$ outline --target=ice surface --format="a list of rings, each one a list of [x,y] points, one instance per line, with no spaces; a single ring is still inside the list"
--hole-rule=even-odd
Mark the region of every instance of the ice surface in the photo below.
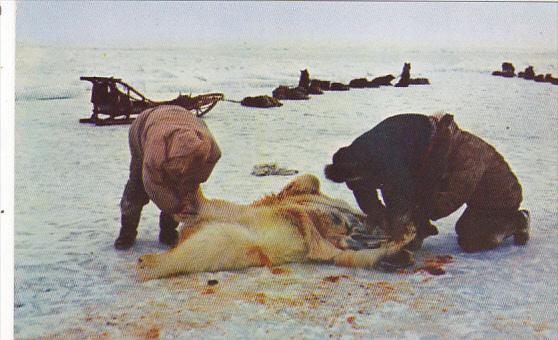
[[[58,338],[110,337],[116,339],[160,336],[164,338],[321,338],[325,337],[436,338],[558,338],[558,163],[558,87],[547,84],[489,76],[504,61],[512,61],[518,70],[532,64],[538,72],[557,74],[556,52],[516,51],[413,51],[366,48],[352,50],[339,46],[316,48],[237,45],[204,49],[180,48],[157,49],[153,48],[120,49],[19,46],[17,52],[16,86],[15,241],[15,338],[53,337]],[[526,247],[517,247],[509,242],[495,251],[468,255],[459,249],[453,229],[458,213],[437,222],[441,234],[427,240],[417,255],[418,266],[435,255],[452,255],[453,262],[445,265],[446,275],[434,276],[425,273],[389,274],[371,270],[354,270],[325,265],[296,264],[284,266],[284,273],[274,275],[268,269],[256,268],[235,272],[206,273],[140,283],[136,280],[134,263],[141,254],[166,250],[157,242],[158,210],[151,204],[144,208],[137,244],[128,252],[117,252],[111,247],[119,228],[119,202],[128,174],[127,126],[97,127],[79,124],[77,119],[90,116],[90,83],[78,81],[82,75],[118,76],[153,99],[171,99],[178,93],[223,92],[229,100],[269,93],[278,85],[297,85],[299,70],[309,68],[311,77],[346,82],[354,78],[400,73],[404,62],[412,62],[412,76],[429,78],[433,85],[404,88],[355,89],[341,93],[329,92],[302,102],[285,101],[283,107],[266,110],[245,108],[233,103],[221,102],[204,118],[221,146],[223,156],[204,188],[206,195],[246,203],[278,190],[290,179],[283,177],[255,177],[250,174],[253,165],[270,161],[320,177],[324,193],[356,204],[348,188],[325,180],[322,169],[336,150],[393,113],[452,111],[459,125],[486,139],[502,152],[523,184],[524,206],[532,212],[532,238]],[[215,287],[206,285],[211,278],[220,281]]]

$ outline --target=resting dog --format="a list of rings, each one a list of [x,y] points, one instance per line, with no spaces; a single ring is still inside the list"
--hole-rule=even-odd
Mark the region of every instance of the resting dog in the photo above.
[[[409,228],[403,237],[395,241],[388,240],[384,236],[374,236],[375,230],[368,230],[366,223],[366,216],[342,201],[334,199],[322,194],[319,189],[319,181],[314,175],[301,175],[291,182],[279,194],[274,194],[248,205],[244,205],[222,200],[204,198],[202,192],[198,191],[200,205],[198,214],[194,220],[181,216],[175,216],[176,220],[181,220],[183,226],[178,246],[164,253],[142,255],[138,261],[137,268],[140,280],[146,280],[170,276],[175,274],[239,269],[258,266],[273,266],[293,262],[322,262],[333,263],[340,266],[368,268],[372,267],[384,258],[397,253],[416,236],[414,228]],[[351,234],[358,233],[361,237],[352,239]],[[362,242],[360,246],[354,243]]]

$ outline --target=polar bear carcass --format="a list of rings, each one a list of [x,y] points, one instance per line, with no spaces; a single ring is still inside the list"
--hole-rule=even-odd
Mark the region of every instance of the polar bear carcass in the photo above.
[[[328,197],[320,192],[318,177],[307,174],[296,178],[286,186],[277,194],[273,194],[251,204],[243,205],[216,199],[206,199],[199,190],[199,214],[192,220],[179,216],[174,217],[181,222],[182,229],[178,245],[164,253],[143,255],[138,259],[137,268],[140,280],[148,280],[183,273],[208,272],[239,269],[257,266],[271,266],[294,262],[326,262],[341,266],[366,268],[373,267],[382,259],[398,252],[415,237],[415,229],[411,226],[401,240],[376,239],[375,245],[359,250],[350,249],[350,234],[356,230],[364,234],[372,235],[373,231],[366,224],[366,216],[349,206],[346,202]]]

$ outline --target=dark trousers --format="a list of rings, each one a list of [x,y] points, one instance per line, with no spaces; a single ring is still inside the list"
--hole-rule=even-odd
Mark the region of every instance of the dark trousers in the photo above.
[[[514,235],[516,244],[524,243],[519,240],[527,235],[528,222],[522,212],[516,209],[498,209],[484,210],[468,207],[464,212],[457,222],[455,227],[460,247],[467,252],[474,252],[496,248],[505,238]]]
[[[124,190],[120,204],[122,220],[122,228],[124,228],[131,232],[136,232],[143,206],[149,203],[150,199],[144,188],[142,177],[142,161],[133,155],[130,167],[130,176]],[[172,215],[161,211],[159,223],[161,229],[176,229],[179,223],[175,221]]]

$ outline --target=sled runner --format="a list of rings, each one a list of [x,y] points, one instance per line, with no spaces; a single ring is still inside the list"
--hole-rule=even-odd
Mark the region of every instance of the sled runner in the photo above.
[[[138,114],[146,109],[161,105],[178,105],[192,112],[198,117],[202,117],[214,107],[218,102],[224,98],[224,95],[220,93],[214,93],[204,94],[196,96],[184,95],[179,94],[177,98],[167,101],[153,101],[149,99],[137,90],[120,79],[111,77],[80,77],[80,80],[89,81],[93,84],[91,96],[91,101],[93,105],[93,112],[90,118],[79,119],[80,123],[92,123],[99,126],[106,125],[130,124]]]

